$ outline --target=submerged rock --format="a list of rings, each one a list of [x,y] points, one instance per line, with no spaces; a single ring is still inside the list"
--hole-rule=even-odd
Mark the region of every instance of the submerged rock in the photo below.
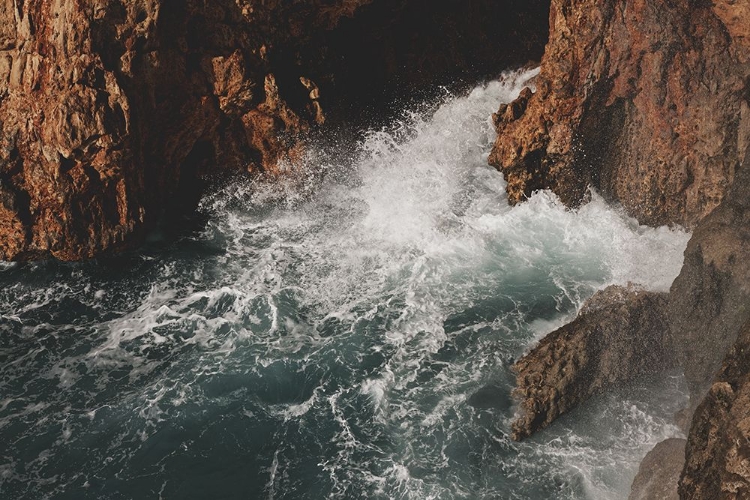
[[[549,334],[534,348],[514,365],[517,376],[517,387],[514,393],[520,400],[520,415],[512,425],[512,438],[520,440],[549,425],[558,417],[603,390],[643,375],[661,372],[673,365],[673,357],[668,346],[668,325],[666,319],[666,294],[642,291],[634,287],[612,286],[592,296],[574,321]]]
[[[507,392],[497,385],[490,384],[481,388],[471,395],[468,400],[468,404],[473,407],[481,409],[490,408],[500,410],[506,410],[512,406],[512,401]]]
[[[750,9],[746,1],[720,0],[712,2],[645,0],[552,0],[550,18],[550,36],[533,96],[524,95],[496,119],[498,137],[489,161],[505,174],[510,203],[520,202],[537,189],[552,189],[566,204],[575,205],[585,199],[589,185],[595,187],[608,199],[619,202],[642,223],[657,225],[675,223],[693,227],[722,201],[750,140],[750,109],[747,104],[750,49]]]

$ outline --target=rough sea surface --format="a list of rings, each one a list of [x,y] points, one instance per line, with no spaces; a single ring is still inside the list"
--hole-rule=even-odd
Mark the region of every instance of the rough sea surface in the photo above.
[[[572,317],[585,299],[608,284],[634,282],[665,291],[679,271],[689,233],[676,229],[642,227],[597,197],[577,211],[567,210],[546,191],[513,209],[506,204],[503,177],[485,163],[495,134],[489,117],[501,102],[513,99],[535,71],[508,74],[463,96],[448,96],[436,111],[408,113],[386,130],[369,132],[355,147],[330,145],[310,157],[301,181],[298,173],[279,183],[235,181],[202,201],[206,225],[176,241],[155,239],[139,251],[111,259],[85,263],[0,264],[0,497],[11,499],[190,499],[194,498],[293,499],[352,498],[434,499],[625,499],[641,458],[657,441],[679,434],[671,416],[686,400],[678,375],[643,382],[595,399],[527,442],[515,443],[507,438],[513,414],[511,363],[543,335]]]

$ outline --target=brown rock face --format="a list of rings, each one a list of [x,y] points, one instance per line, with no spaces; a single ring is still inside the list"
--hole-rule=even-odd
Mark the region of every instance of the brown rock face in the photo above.
[[[136,240],[154,222],[166,200],[176,204],[207,163],[269,169],[289,155],[290,145],[279,140],[282,132],[301,133],[313,119],[303,106],[293,111],[280,97],[277,84],[261,49],[262,34],[240,28],[258,22],[242,2],[168,2],[164,1],[110,2],[59,0],[54,2],[38,1],[4,3],[0,17],[5,31],[3,37],[0,116],[3,125],[0,137],[0,232],[0,258],[11,259],[49,256],[65,260],[91,257],[105,250],[120,248]],[[270,138],[265,142],[255,140],[260,134]]]
[[[537,346],[514,365],[517,376],[515,395],[521,399],[521,416],[512,424],[513,439],[522,439],[547,426],[558,417],[604,389],[646,374],[657,373],[670,367],[670,357],[667,338],[668,328],[665,315],[666,294],[647,292],[633,288],[612,286],[594,295],[584,306],[575,320],[546,336]]]
[[[743,328],[738,340],[726,358],[720,371],[708,394],[696,411],[688,439],[685,468],[680,483],[680,499],[750,499],[750,321]]]
[[[53,257],[71,261],[137,244],[165,211],[192,207],[198,199],[202,177],[224,171],[277,172],[280,164],[293,163],[302,155],[304,134],[324,122],[326,109],[339,110],[338,118],[362,114],[365,103],[375,105],[391,90],[445,83],[454,67],[473,78],[539,57],[546,37],[547,4],[542,0],[528,2],[479,0],[440,3],[439,8],[424,0],[211,0],[113,0],[32,0],[0,3],[0,260]],[[486,45],[503,46],[508,41],[508,51],[471,49]],[[466,51],[472,55],[464,67],[456,61]],[[404,41],[404,45],[387,45],[390,39]],[[519,37],[526,30],[534,36]]]
[[[597,312],[584,312],[572,323],[554,332],[518,363],[518,390],[525,413],[514,426],[515,437],[523,437],[547,425],[557,416],[608,385],[649,370],[638,356],[651,355],[653,373],[676,362],[684,369],[694,406],[709,392],[696,411],[687,444],[687,462],[680,485],[680,499],[750,498],[750,438],[748,421],[750,394],[750,284],[750,3],[731,0],[700,1],[696,0],[552,0],[549,39],[534,93],[526,90],[515,103],[502,107],[494,117],[499,136],[489,161],[505,174],[510,202],[519,202],[537,189],[550,188],[571,206],[583,201],[591,185],[647,225],[678,223],[696,229],[685,253],[685,265],[667,297],[659,296],[659,311],[639,321],[644,331],[633,330],[634,318],[645,314],[643,305],[633,301]],[[669,453],[669,471],[648,473],[664,452],[658,446],[644,464],[634,487],[633,498],[672,498],[676,493],[672,486],[659,493],[663,473],[673,478],[679,454]],[[639,334],[654,344],[634,357],[633,353]],[[614,364],[612,352],[624,353]],[[655,325],[662,334],[647,331]]]
[[[750,139],[750,113],[746,99],[750,90],[749,43],[750,9],[747,3],[730,0],[703,2],[692,0],[552,0],[550,17],[550,38],[542,62],[536,93],[524,102],[522,115],[506,114],[497,119],[498,138],[489,161],[506,175],[510,202],[519,202],[537,189],[550,188],[571,206],[584,200],[588,185],[598,189],[609,199],[619,202],[644,224],[677,223],[692,227],[722,201]]]
[[[737,338],[741,328],[750,318],[750,155],[746,155],[745,161],[738,173],[736,180],[725,201],[698,225],[685,251],[685,261],[679,276],[675,279],[669,294],[669,320],[675,343],[676,354],[684,371],[694,399],[700,400],[710,385],[725,356]]]
[[[628,500],[678,500],[678,482],[684,465],[686,440],[684,439],[671,438],[657,444],[646,456],[641,463],[638,473],[634,479]]]

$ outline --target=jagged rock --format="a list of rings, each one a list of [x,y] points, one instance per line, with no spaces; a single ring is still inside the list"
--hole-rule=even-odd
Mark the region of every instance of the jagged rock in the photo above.
[[[529,100],[533,94],[530,88],[526,87],[520,92],[519,97],[510,103],[502,104],[499,109],[498,112],[492,115],[493,121],[496,127],[500,127],[504,124],[506,124],[518,119],[525,113]]]
[[[205,175],[242,171],[276,173],[280,163],[296,161],[303,154],[305,134],[336,107],[358,117],[366,104],[383,106],[387,89],[417,88],[428,83],[439,85],[459,71],[472,78],[541,56],[548,8],[545,0],[527,2],[478,0],[467,3],[394,0],[184,0],[170,3],[165,0],[31,0],[0,2],[0,260],[55,257],[66,260],[86,258],[139,243],[165,210],[195,206]]]
[[[678,482],[684,465],[686,440],[677,438],[671,438],[657,444],[646,456],[641,463],[637,474],[633,482],[628,500],[678,500]]]
[[[707,499],[750,499],[750,321],[745,324],[737,341],[726,358],[720,371],[707,396],[696,410],[688,438],[685,467],[680,482],[680,498],[700,500]]]
[[[2,194],[0,258],[11,259],[51,256],[67,260],[94,256],[105,250],[118,249],[138,240],[171,200],[177,203],[207,163],[269,169],[297,143],[248,141],[255,131],[242,117],[260,108],[270,118],[264,133],[274,138],[304,132],[308,119],[302,110],[292,110],[272,93],[273,69],[258,51],[260,35],[250,32],[252,3],[220,0],[211,3],[188,1],[168,4],[159,0],[101,2],[61,0],[53,1],[4,2],[0,17],[4,30],[0,81],[5,82],[0,110],[0,179]]]
[[[520,414],[512,426],[512,438],[522,439],[547,426],[561,415],[602,390],[647,374],[656,373],[671,367],[673,358],[670,353],[665,312],[667,294],[642,291],[634,287],[612,286],[592,296],[574,321],[549,334],[534,348],[514,365],[517,376],[517,387],[513,393],[520,400]]]
[[[619,202],[641,222],[653,225],[676,223],[692,227],[722,201],[750,139],[750,110],[746,101],[750,85],[750,35],[750,10],[745,2],[722,0],[712,2],[644,0],[552,0],[550,18],[550,36],[534,93],[521,117],[509,116],[498,122],[498,137],[489,161],[505,174],[510,202],[517,203],[538,189],[551,188],[566,204],[575,205],[585,199],[589,185],[598,189],[609,199]]]
[[[644,332],[629,333],[647,335],[665,366],[652,366],[655,373],[677,361],[684,371],[691,391],[691,407],[681,414],[686,417],[711,387],[694,416],[687,446],[688,462],[680,488],[682,498],[750,498],[750,459],[746,451],[749,436],[744,432],[747,409],[747,340],[740,338],[717,380],[711,383],[725,356],[750,318],[750,77],[750,3],[731,0],[696,1],[692,0],[551,0],[550,37],[533,93],[525,91],[514,104],[504,105],[493,118],[499,134],[489,161],[505,174],[510,202],[517,203],[538,189],[550,188],[572,207],[585,200],[590,185],[644,223],[655,225],[676,223],[696,229],[685,253],[685,266],[671,288],[665,309],[652,319],[660,325],[658,338]],[[602,310],[582,312],[577,320],[554,332],[518,364],[518,391],[525,414],[513,426],[517,438],[543,427],[597,390],[649,368],[628,357],[625,372],[610,372],[606,360],[619,339],[603,343],[601,332],[619,325]],[[641,305],[633,302],[618,311],[626,330]]]

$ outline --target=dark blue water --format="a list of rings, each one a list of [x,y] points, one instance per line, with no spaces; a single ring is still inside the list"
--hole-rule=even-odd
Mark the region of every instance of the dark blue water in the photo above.
[[[585,298],[607,284],[634,281],[655,289],[666,289],[679,270],[688,234],[678,230],[642,228],[598,199],[576,212],[566,211],[551,194],[541,193],[512,210],[505,202],[503,178],[485,164],[494,133],[489,118],[500,102],[511,100],[533,73],[528,71],[450,99],[432,116],[413,114],[387,131],[368,134],[349,160],[335,162],[323,153],[311,155],[306,172],[274,184],[237,182],[202,201],[206,227],[177,241],[153,241],[140,251],[111,260],[74,264],[0,265],[0,498],[120,499],[519,498],[625,498],[641,457],[660,439],[678,434],[670,416],[685,401],[679,376],[643,383],[591,402],[531,440],[516,444],[507,438],[513,416],[511,363],[540,337],[572,316]]]

